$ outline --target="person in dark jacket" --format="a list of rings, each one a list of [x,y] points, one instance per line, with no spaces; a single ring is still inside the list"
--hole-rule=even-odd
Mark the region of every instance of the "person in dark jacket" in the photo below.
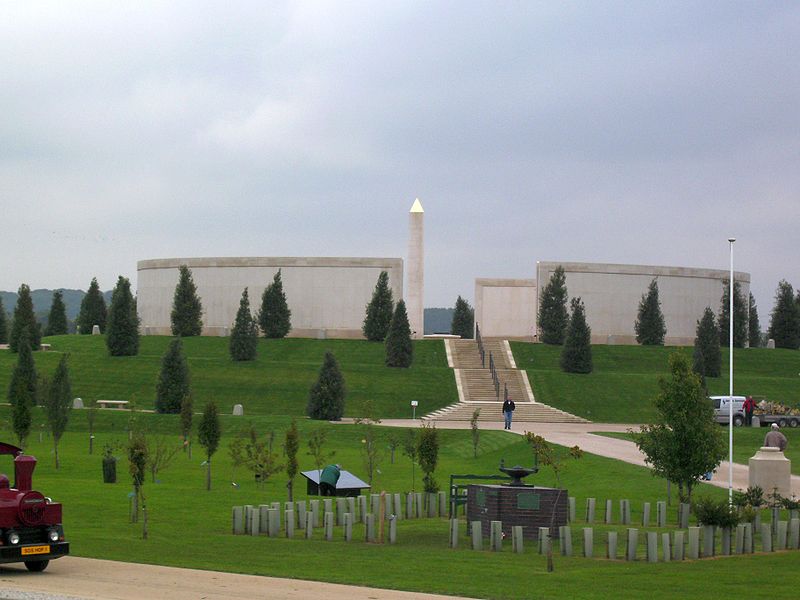
[[[752,419],[755,406],[755,402],[753,401],[752,396],[747,396],[743,404],[743,408],[745,412],[745,425],[749,427],[752,426]]]
[[[511,398],[507,397],[503,404],[502,409],[505,421],[504,429],[509,430],[511,429],[512,416],[515,409],[515,404]]]

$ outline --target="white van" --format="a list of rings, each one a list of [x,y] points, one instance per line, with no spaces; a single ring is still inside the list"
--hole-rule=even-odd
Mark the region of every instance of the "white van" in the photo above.
[[[745,396],[729,396],[711,396],[709,399],[713,402],[715,420],[719,423],[729,423],[730,415],[730,406],[732,401],[733,407],[733,420],[734,426],[740,426],[744,424],[745,416],[743,406],[745,400]]]

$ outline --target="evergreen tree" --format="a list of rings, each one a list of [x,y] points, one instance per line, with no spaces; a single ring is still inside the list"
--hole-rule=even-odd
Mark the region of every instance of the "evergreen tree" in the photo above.
[[[783,279],[779,284],[776,292],[775,303],[772,311],[768,337],[774,340],[776,348],[798,349],[800,345],[800,304],[795,300],[792,285]]]
[[[181,432],[183,440],[183,450],[186,451],[189,446],[192,428],[193,414],[193,400],[191,394],[187,394],[182,400],[181,404],[180,413]]]
[[[18,354],[16,366],[12,372],[8,395],[9,403],[13,406],[20,395],[24,395],[28,399],[31,406],[35,405],[38,391],[38,378],[31,348],[29,343],[20,343],[20,349]],[[28,328],[24,328],[20,335],[20,342],[27,342],[29,338]]]
[[[395,309],[386,338],[386,351],[385,364],[389,367],[398,367],[405,368],[410,367],[413,359],[413,348],[411,338],[411,333],[404,300],[400,300]]]
[[[748,334],[749,346],[753,348],[761,346],[761,337],[760,324],[757,307],[752,291],[749,295]]]
[[[707,395],[707,384],[705,372],[706,367],[702,347],[695,343],[693,350],[693,361],[692,368],[693,372],[699,376],[701,384]]]
[[[306,413],[311,419],[334,421],[340,420],[344,413],[345,389],[345,383],[336,360],[331,352],[327,352],[317,380],[311,388]]]
[[[183,353],[181,338],[174,338],[170,344],[162,359],[162,364],[156,391],[156,397],[155,408],[158,413],[167,413],[176,414],[180,412],[183,399],[190,394],[190,375],[186,360]]]
[[[139,320],[130,287],[130,283],[127,278],[120,276],[113,292],[110,309],[108,313],[106,336],[106,343],[110,356],[134,356],[138,354],[139,344]]]
[[[51,384],[45,405],[48,425],[53,438],[55,458],[55,469],[59,468],[58,444],[67,426],[71,407],[72,394],[66,355],[62,355]]]
[[[656,345],[663,346],[666,329],[664,318],[661,310],[657,280],[654,278],[649,285],[648,292],[642,295],[638,310],[638,315],[635,324],[636,338],[638,344],[645,345]]]
[[[366,315],[362,327],[362,331],[367,340],[374,341],[383,341],[386,337],[389,329],[393,314],[394,307],[392,291],[388,284],[388,274],[385,270],[380,272],[371,300],[366,307]]]
[[[747,339],[748,334],[747,307],[741,289],[740,283],[734,280],[734,309],[733,338],[734,346],[738,348],[743,348]],[[726,279],[724,287],[718,319],[719,334],[720,334],[719,342],[721,346],[727,347],[729,344],[729,338],[730,334],[729,327],[730,298],[729,293],[730,287]]]
[[[459,295],[456,302],[451,327],[451,334],[461,336],[462,339],[472,339],[474,336],[474,311],[467,301]]]
[[[63,296],[62,292],[57,290],[53,294],[52,302],[48,318],[48,324],[44,334],[45,336],[62,335],[67,334],[68,330],[68,326],[65,306],[63,300]]]
[[[250,361],[255,360],[257,354],[258,334],[256,321],[250,311],[250,306],[248,292],[246,287],[242,294],[234,325],[233,325],[230,338],[229,350],[232,360],[237,361]]]
[[[171,314],[171,327],[173,336],[187,337],[200,335],[202,330],[202,306],[201,301],[197,294],[197,289],[192,277],[192,271],[185,265],[180,265],[179,270],[179,280],[175,289]]]
[[[585,309],[580,297],[571,299],[571,308],[572,314],[569,320],[564,346],[562,351],[560,364],[563,371],[567,372],[584,374],[592,372],[591,330],[586,321]]]
[[[433,474],[438,462],[438,454],[439,448],[438,433],[435,424],[424,424],[420,427],[416,452],[420,466],[424,474],[423,480],[425,493],[434,493],[438,492],[438,484]]]
[[[18,291],[18,297],[13,316],[13,321],[11,331],[9,338],[9,347],[12,352],[18,352],[20,345],[19,341],[23,330],[27,330],[29,343],[32,350],[39,350],[41,339],[41,329],[35,317],[30,289],[27,284],[22,284]]]
[[[30,431],[32,421],[31,408],[35,401],[36,395],[36,377],[30,345],[28,329],[23,327],[19,340],[20,348],[16,367],[12,375],[9,391],[9,401],[12,406],[12,427],[17,437],[20,447],[24,447],[24,443]]]
[[[8,343],[8,319],[1,297],[0,300],[0,344]]]
[[[263,294],[261,308],[258,319],[259,324],[266,338],[280,339],[286,336],[291,329],[291,314],[282,285],[280,268],[275,275],[272,283],[268,285]]]
[[[207,457],[206,464],[207,468],[206,481],[206,490],[211,491],[211,459],[218,447],[222,432],[218,412],[215,403],[210,402],[206,404],[198,429],[198,440],[205,449]]]
[[[713,312],[709,306],[704,311],[703,317],[697,322],[696,337],[694,343],[694,360],[693,371],[703,377],[719,377],[721,369],[721,353],[719,341],[719,333]]]
[[[93,278],[86,294],[82,300],[77,322],[78,330],[80,334],[91,334],[94,325],[98,325],[101,333],[105,332],[107,313],[106,303],[103,295],[101,292],[96,278]]]
[[[554,272],[541,294],[538,318],[539,339],[544,343],[549,344],[560,345],[564,343],[569,317],[567,310],[567,293],[565,273],[563,267],[559,265]]]

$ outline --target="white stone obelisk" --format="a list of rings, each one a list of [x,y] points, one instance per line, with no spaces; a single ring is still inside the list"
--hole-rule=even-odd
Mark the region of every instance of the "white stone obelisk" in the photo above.
[[[411,207],[409,217],[409,241],[407,261],[407,285],[406,306],[412,335],[412,339],[422,339],[424,332],[424,305],[423,301],[424,293],[424,211],[419,199],[416,199]]]

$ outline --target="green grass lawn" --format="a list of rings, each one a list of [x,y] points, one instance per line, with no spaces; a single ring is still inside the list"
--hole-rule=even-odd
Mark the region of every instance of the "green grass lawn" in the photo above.
[[[691,355],[691,348],[594,345],[592,349],[594,371],[589,375],[569,374],[561,371],[559,365],[561,347],[512,341],[511,346],[518,367],[527,371],[537,400],[597,422],[643,423],[654,418],[652,402],[659,390],[658,383],[659,377],[668,375],[668,358],[670,353],[678,351]],[[759,349],[734,350],[734,393],[738,395],[759,395],[792,406],[800,404],[800,352],[780,349],[772,350]],[[707,378],[710,395],[728,394],[728,349],[723,349],[723,375],[718,378]]]
[[[571,597],[590,598],[692,597],[702,588],[704,598],[728,597],[752,582],[751,573],[792,570],[798,558],[797,552],[656,565],[555,556],[555,571],[547,574],[545,558],[536,553],[535,544],[528,541],[525,554],[471,551],[463,534],[459,550],[449,550],[447,519],[400,521],[396,546],[363,544],[363,529],[355,528],[353,542],[345,543],[338,528],[334,542],[324,542],[320,531],[313,540],[304,540],[298,530],[295,539],[231,536],[231,506],[287,500],[284,474],[277,474],[262,489],[241,468],[234,474],[226,448],[236,430],[251,423],[263,432],[275,431],[278,447],[290,420],[286,417],[223,418],[225,436],[213,462],[213,490],[205,492],[201,450],[195,445],[193,460],[183,453],[158,477],[159,484],[149,480],[144,487],[150,514],[149,539],[141,540],[141,524],[129,524],[129,478],[125,459],[118,462],[118,484],[102,484],[100,450],[105,442],[126,440],[127,413],[102,410],[96,422],[95,454],[88,456],[86,412],[75,411],[61,447],[62,469],[54,470],[51,442],[44,433],[39,443],[41,413],[38,409],[28,451],[39,458],[33,486],[64,504],[64,520],[73,555],[108,559],[297,578],[489,598]],[[613,498],[616,512],[619,498],[631,499],[634,523],[641,519],[642,502],[665,499],[665,484],[642,468],[588,454],[580,460],[567,462],[560,481],[577,500],[579,519],[587,497],[598,498],[598,514],[606,498]],[[446,486],[450,473],[495,474],[501,457],[509,464],[531,464],[531,452],[519,436],[501,431],[482,432],[478,457],[474,459],[470,431],[440,431],[441,451],[436,474],[440,484]],[[328,448],[336,450],[335,460],[357,474],[364,475],[360,451],[364,426],[312,422],[300,419],[301,469],[315,468],[305,446],[310,431],[323,426],[328,433]],[[405,491],[412,488],[411,463],[398,452],[392,465],[386,448],[374,484],[374,490]],[[177,442],[177,417],[141,413],[136,419],[151,432],[161,432]],[[793,578],[780,578],[747,594],[754,597],[792,593]],[[596,525],[595,556],[602,555],[605,526]],[[532,477],[538,485],[553,485],[554,473],[546,470]],[[1,408],[3,423],[0,439],[13,440],[8,427],[8,408]],[[572,526],[576,550],[583,526],[579,521]],[[296,499],[305,498],[305,487],[298,478]],[[724,490],[709,488],[702,492],[724,498]],[[385,442],[393,430],[381,427],[378,433]],[[416,469],[416,488],[420,488],[420,472]],[[616,525],[621,540],[625,526]]]
[[[330,350],[338,360],[347,388],[345,415],[358,415],[361,401],[372,398],[379,415],[386,418],[408,416],[410,400],[419,400],[419,411],[429,412],[457,401],[457,393],[452,369],[448,368],[443,342],[439,340],[414,341],[414,363],[410,369],[392,369],[384,366],[384,344],[358,340],[318,340],[294,338],[278,340],[260,339],[258,360],[236,364],[229,359],[228,338],[194,337],[182,340],[191,375],[192,389],[196,407],[214,399],[222,413],[230,413],[234,404],[242,404],[247,415],[304,415],[310,388],[316,380],[326,351]],[[142,336],[139,356],[132,357],[108,357],[103,336],[68,335],[45,338],[52,346],[52,351],[34,353],[40,374],[52,375],[62,352],[70,355],[69,367],[74,395],[89,400],[103,399],[134,400],[139,408],[153,408],[156,384],[162,358],[171,338],[162,336]],[[0,388],[5,396],[17,354],[0,350]]]

